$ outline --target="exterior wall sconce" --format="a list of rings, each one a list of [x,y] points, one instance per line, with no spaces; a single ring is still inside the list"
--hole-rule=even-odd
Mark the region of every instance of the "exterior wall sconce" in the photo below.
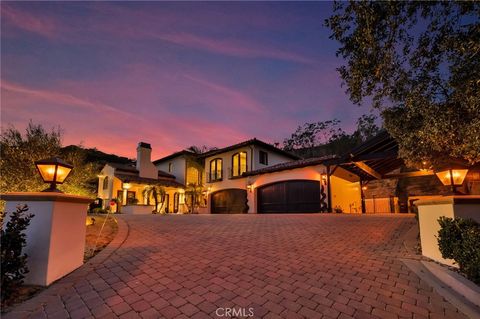
[[[362,186],[362,190],[364,191],[368,189],[368,187],[366,186]]]
[[[466,176],[469,170],[464,168],[460,169],[450,168],[445,170],[439,171],[435,173],[444,186],[450,186],[453,193],[459,193],[456,189],[457,186],[461,186],[463,183]]]
[[[42,179],[45,183],[50,183],[50,187],[42,191],[45,192],[53,192],[64,193],[55,187],[58,184],[63,184],[65,180],[68,176],[73,168],[73,165],[67,163],[63,160],[56,157],[40,160],[35,162],[36,167],[39,172]]]
[[[252,184],[248,184],[247,186],[247,190],[250,192],[254,191],[253,190],[253,185]]]
[[[127,190],[131,188],[131,184],[128,182],[124,182],[122,186],[123,189]]]

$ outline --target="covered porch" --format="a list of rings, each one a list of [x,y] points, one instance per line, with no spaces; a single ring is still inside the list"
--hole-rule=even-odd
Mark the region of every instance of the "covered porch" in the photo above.
[[[114,199],[110,203],[111,207],[114,212],[127,214],[178,213],[182,213],[186,210],[185,205],[185,185],[168,179],[154,179],[122,174],[115,174],[114,186],[112,195]]]

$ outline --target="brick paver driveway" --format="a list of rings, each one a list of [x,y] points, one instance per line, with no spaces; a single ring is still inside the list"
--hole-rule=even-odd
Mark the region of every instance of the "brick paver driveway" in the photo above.
[[[226,314],[224,308],[233,308],[248,315],[253,307],[254,318],[447,318],[463,318],[464,316],[403,265],[397,258],[407,256],[403,243],[405,234],[415,223],[412,216],[285,215],[211,215],[153,216],[122,216],[129,226],[128,237],[122,245],[104,260],[86,265],[11,313],[9,316],[65,318],[99,317],[152,318],[208,318]]]

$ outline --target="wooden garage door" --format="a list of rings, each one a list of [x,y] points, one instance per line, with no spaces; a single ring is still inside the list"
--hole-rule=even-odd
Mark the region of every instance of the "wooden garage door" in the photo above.
[[[267,185],[259,188],[257,193],[258,203],[258,213],[315,213],[320,211],[320,184],[318,181],[306,180],[295,180],[293,181],[285,181]]]
[[[246,190],[240,189],[229,189],[216,192],[211,195],[211,212],[214,214],[239,214],[248,212],[247,199],[247,194]]]

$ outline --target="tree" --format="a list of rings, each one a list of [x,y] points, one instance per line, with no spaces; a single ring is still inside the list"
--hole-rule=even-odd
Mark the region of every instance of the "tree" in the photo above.
[[[480,163],[480,108],[479,97],[480,75],[480,2],[371,2],[334,3],[334,13],[325,23],[332,31],[331,37],[341,43],[337,55],[345,59],[345,64],[338,69],[353,103],[360,103],[368,97],[372,99],[373,107],[381,110],[385,128],[399,142],[399,154],[410,167],[419,167],[423,161],[429,161],[434,168],[454,159],[460,159],[471,164]]]
[[[372,114],[368,115],[364,114],[356,122],[357,126],[356,130],[353,134],[354,139],[356,140],[356,144],[358,145],[373,137],[379,133],[381,129],[376,123],[377,117]]]
[[[346,133],[342,129],[338,127],[340,121],[336,119],[326,121],[310,123],[306,123],[302,126],[298,126],[296,130],[289,138],[285,139],[283,143],[284,149],[289,151],[302,148],[311,148],[319,145],[326,144]]]
[[[154,212],[158,212],[161,211],[165,202],[166,197],[166,193],[165,188],[160,186],[153,185],[145,188],[143,192],[143,196],[147,199],[147,205],[150,205],[150,198],[153,198],[155,207]],[[162,205],[159,209],[159,204],[163,204]]]
[[[290,151],[294,152],[298,155],[305,158],[316,157],[330,155],[343,155],[354,147],[359,145],[380,132],[381,128],[376,124],[377,118],[374,114],[362,115],[356,122],[357,126],[356,129],[352,134],[348,134],[340,128],[336,127],[341,123],[337,119],[321,122],[307,123],[302,126],[299,126],[295,132],[289,138],[284,140],[284,149]]]
[[[0,180],[0,192],[9,192],[16,191],[27,192],[40,191],[46,188],[36,169],[35,161],[56,156],[60,157],[74,165],[74,167],[64,184],[58,186],[59,188],[69,193],[90,196],[94,196],[96,189],[95,185],[98,168],[95,164],[85,162],[84,155],[80,149],[62,151],[61,146],[61,142],[62,132],[60,128],[54,128],[48,131],[41,125],[30,122],[27,127],[24,136],[15,127],[11,126],[2,132],[0,136],[0,174],[2,178]]]
[[[195,183],[192,183],[188,184],[185,190],[186,204],[189,212],[192,213],[196,212],[196,209],[200,206],[200,202],[202,195],[203,190],[203,186]]]
[[[202,154],[212,150],[216,150],[218,148],[214,147],[210,147],[205,145],[199,146],[193,145],[189,147],[186,150],[190,151],[196,154]]]

